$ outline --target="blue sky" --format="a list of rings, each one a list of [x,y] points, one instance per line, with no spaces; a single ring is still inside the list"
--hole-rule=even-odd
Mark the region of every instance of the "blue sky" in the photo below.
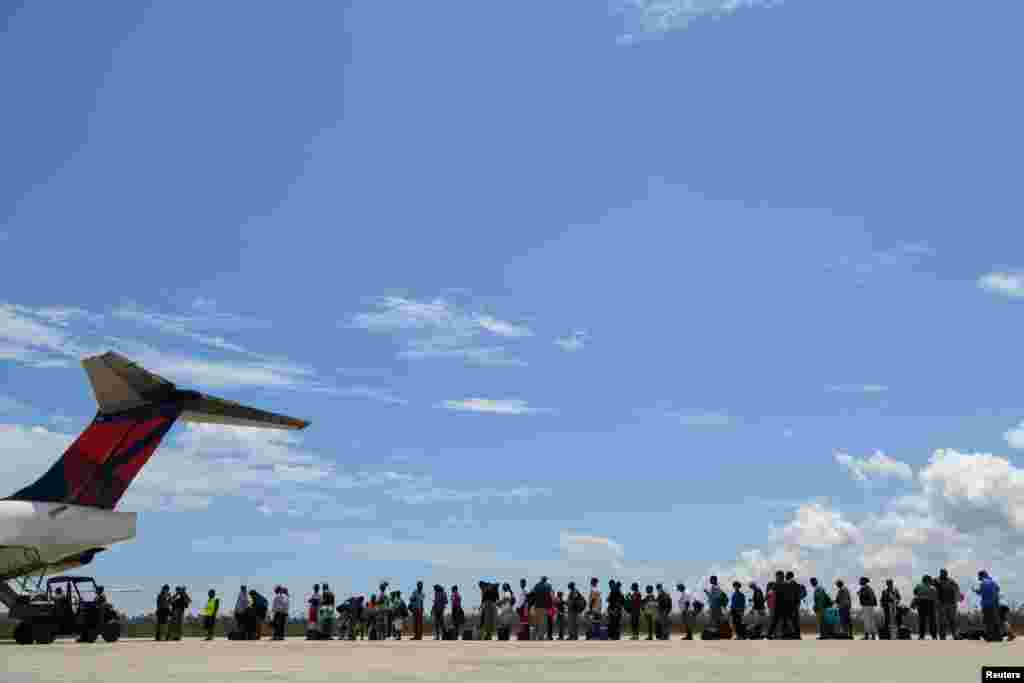
[[[300,436],[178,426],[122,504],[141,513],[138,539],[99,558],[93,570],[106,580],[147,586],[126,604],[141,611],[162,582],[222,588],[287,582],[299,592],[325,577],[347,591],[367,592],[384,576],[408,588],[418,577],[447,583],[548,574],[560,582],[596,576],[700,584],[709,572],[764,578],[780,564],[828,577],[917,576],[946,564],[966,578],[983,562],[1011,589],[1024,517],[1024,410],[1018,378],[1024,275],[1016,170],[1021,156],[1018,26],[1024,10],[1004,3],[978,13],[934,3],[656,1],[445,3],[170,3],[61,7],[16,2],[0,11],[0,85],[5,103],[0,132],[0,450],[10,491],[44,472],[95,409],[78,357],[114,348],[182,385],[313,420]]]

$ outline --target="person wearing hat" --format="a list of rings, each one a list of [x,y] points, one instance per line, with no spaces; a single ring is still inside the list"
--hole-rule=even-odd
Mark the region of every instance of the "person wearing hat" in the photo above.
[[[858,593],[859,602],[861,609],[861,616],[864,627],[864,640],[878,640],[878,617],[877,612],[878,602],[877,597],[873,589],[870,585],[870,579],[866,577],[861,577],[859,582],[860,586]]]

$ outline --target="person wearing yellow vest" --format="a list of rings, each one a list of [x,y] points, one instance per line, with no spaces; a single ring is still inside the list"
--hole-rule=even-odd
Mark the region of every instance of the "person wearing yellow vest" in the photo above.
[[[211,641],[214,639],[214,634],[217,616],[219,609],[219,598],[216,597],[215,590],[208,590],[208,601],[202,611],[203,623],[206,634],[205,641]]]

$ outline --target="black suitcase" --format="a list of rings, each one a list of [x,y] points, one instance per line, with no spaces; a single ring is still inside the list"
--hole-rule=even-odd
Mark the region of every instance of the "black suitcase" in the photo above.
[[[446,628],[443,633],[443,640],[448,640],[450,641],[457,640],[457,633],[456,629],[452,628]]]
[[[897,640],[911,640],[911,632],[909,628],[905,627],[899,627],[897,634]]]
[[[464,629],[462,636],[462,640],[474,640],[474,634],[472,629]]]
[[[500,641],[506,641],[510,640],[510,628],[506,627],[500,627],[497,632],[497,639]]]

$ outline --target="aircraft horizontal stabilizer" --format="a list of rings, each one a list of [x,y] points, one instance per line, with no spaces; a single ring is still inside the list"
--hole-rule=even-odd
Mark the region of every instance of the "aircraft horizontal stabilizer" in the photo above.
[[[83,359],[82,363],[89,377],[101,414],[114,415],[141,407],[172,402],[179,404],[182,410],[180,418],[187,422],[221,424],[278,429],[304,429],[310,422],[245,406],[234,402],[193,391],[180,390],[171,382],[141,367],[115,352]]]

